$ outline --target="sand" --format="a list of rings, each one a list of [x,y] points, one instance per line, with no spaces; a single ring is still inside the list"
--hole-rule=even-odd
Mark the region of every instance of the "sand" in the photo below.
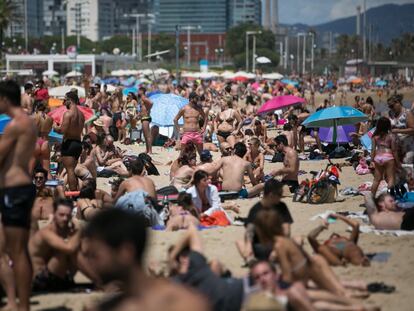
[[[341,277],[348,280],[355,279],[361,279],[369,282],[380,281],[397,287],[396,292],[390,295],[382,294],[374,294],[365,302],[381,306],[383,310],[395,310],[398,305],[398,310],[413,310],[414,300],[412,281],[414,277],[414,238],[410,236],[403,237],[379,236],[371,234],[361,234],[359,243],[366,252],[392,252],[391,258],[385,263],[374,263],[368,268],[350,266],[343,268],[335,268],[335,272]],[[200,233],[203,240],[205,253],[208,258],[216,258],[223,262],[236,276],[244,276],[248,271],[241,267],[243,263],[235,247],[235,241],[243,236],[243,227],[231,226],[224,228],[205,230]],[[359,205],[364,201],[362,196],[348,198],[343,202],[320,205],[312,205],[301,203],[293,203],[290,197],[284,199],[288,206],[294,219],[292,230],[293,236],[306,236],[311,229],[318,225],[318,221],[310,221],[311,217],[328,209],[336,211],[358,211],[362,209]],[[42,295],[32,297],[33,310],[82,310],[84,306],[94,301],[100,297],[100,293],[66,293]],[[182,232],[165,232],[153,231],[146,262],[157,261],[161,262],[165,260],[167,247],[181,236]],[[351,167],[344,167],[340,177],[341,184],[338,189],[350,186],[356,187],[363,182],[373,180],[370,175],[360,176],[356,175]],[[160,147],[155,147],[155,160],[165,163],[176,157],[177,153],[173,151],[167,151]],[[153,177],[157,187],[167,185],[169,168],[164,165],[158,165],[161,175]],[[320,169],[326,165],[326,161],[301,161],[301,169],[307,171]],[[246,216],[251,206],[260,199],[256,198],[245,200],[236,200],[241,208],[240,216]],[[331,225],[329,232],[345,233],[346,226],[340,223]],[[99,186],[109,191],[108,179],[98,179]],[[266,163],[265,172],[282,164]],[[143,152],[143,146],[127,146],[137,152]],[[305,248],[310,252],[310,246],[306,241]],[[324,232],[320,238],[326,238],[328,233]],[[84,280],[78,276],[77,280]]]
[[[388,262],[382,263],[375,262],[369,267],[359,267],[349,266],[345,268],[334,268],[335,272],[342,278],[347,280],[356,279],[372,282],[380,281],[397,287],[396,292],[391,294],[374,294],[364,302],[377,305],[386,311],[390,310],[410,311],[414,309],[414,287],[411,283],[414,279],[414,236],[397,237],[389,236],[379,236],[371,234],[361,234],[359,243],[366,253],[390,251],[392,254]],[[246,275],[247,270],[241,267],[243,263],[235,247],[235,241],[243,236],[244,227],[231,226],[224,228],[205,230],[200,233],[203,239],[205,253],[209,259],[216,258],[222,262],[237,276]],[[293,203],[290,197],[284,199],[289,208],[294,220],[292,228],[292,235],[306,237],[309,231],[318,225],[318,221],[310,221],[311,217],[328,209],[336,211],[359,211],[363,209],[359,205],[364,202],[362,196],[348,198],[343,202],[337,202],[332,204],[312,205],[301,203]],[[77,311],[99,299],[101,293],[64,293],[32,296],[32,310],[55,310],[63,311],[70,310]],[[183,232],[165,232],[153,231],[146,262],[154,261],[163,262],[166,258],[166,249],[181,236]],[[344,167],[340,177],[341,184],[339,190],[349,186],[356,187],[365,181],[372,181],[372,175],[357,176],[351,167]],[[165,163],[176,158],[178,153],[174,151],[168,151],[160,147],[155,147],[153,158],[161,163]],[[161,175],[153,177],[157,187],[168,185],[169,166],[157,165]],[[307,171],[321,169],[326,165],[326,161],[302,161],[300,169]],[[246,216],[249,210],[259,198],[237,201],[241,208],[240,216]],[[330,230],[321,234],[321,238],[325,238],[332,232],[345,233],[346,226],[340,223],[330,225]],[[108,179],[98,178],[98,187],[109,191]],[[136,145],[125,147],[138,153],[144,151],[144,147]],[[413,90],[403,91],[407,100],[412,101],[414,97]],[[266,163],[265,172],[282,164]],[[316,103],[321,103],[328,95],[318,95]],[[348,94],[348,102],[352,102],[352,98],[357,94]],[[305,247],[310,253],[310,247],[306,240]],[[77,280],[85,281],[82,276],[77,276]],[[369,96],[365,92],[362,96]]]

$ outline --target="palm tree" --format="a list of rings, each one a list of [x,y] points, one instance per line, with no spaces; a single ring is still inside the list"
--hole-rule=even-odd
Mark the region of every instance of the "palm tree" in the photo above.
[[[13,14],[16,8],[16,5],[11,1],[13,0],[0,0],[0,44],[2,44],[3,40],[3,35],[5,30],[9,25],[9,24],[13,17]],[[2,52],[0,48],[0,57]]]

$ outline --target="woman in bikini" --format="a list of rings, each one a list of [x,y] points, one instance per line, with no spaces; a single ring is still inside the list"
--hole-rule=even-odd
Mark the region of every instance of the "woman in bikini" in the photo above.
[[[288,288],[293,282],[300,281],[306,285],[310,279],[320,288],[341,296],[347,296],[347,292],[324,258],[319,255],[310,256],[292,239],[284,236],[281,219],[277,212],[271,209],[264,209],[259,211],[254,222],[254,227],[260,244],[267,248],[272,247],[272,251],[270,255],[270,259],[278,262],[280,266],[282,275],[281,280],[282,287]]]
[[[373,163],[375,170],[373,184],[371,190],[372,193],[375,197],[380,181],[386,179],[389,189],[393,188],[395,184],[396,168],[402,167],[398,155],[395,135],[391,133],[391,123],[389,119],[385,117],[381,117],[378,121],[375,131],[372,138],[372,150],[371,159],[373,159]]]
[[[232,146],[236,143],[235,136],[239,131],[242,123],[242,118],[237,110],[233,109],[233,105],[231,100],[222,102],[221,112],[217,114],[215,127],[216,131],[217,137],[220,143],[227,142]]]
[[[50,155],[49,140],[48,136],[53,126],[53,119],[47,115],[45,106],[43,102],[41,102],[36,105],[36,111],[34,115],[35,122],[38,130],[38,137],[34,153],[35,162],[40,163],[43,168],[48,172],[48,178],[51,177],[49,172],[50,168]],[[33,169],[36,164],[37,163],[33,163]]]
[[[359,236],[359,222],[338,214],[331,214],[327,218],[341,220],[348,225],[352,227],[352,231],[349,238],[335,233],[332,234],[329,239],[325,241],[322,245],[317,241],[317,236],[324,230],[328,229],[329,223],[327,222],[311,231],[308,236],[308,240],[314,251],[324,257],[331,266],[338,266],[345,265],[348,263],[355,265],[369,266],[370,264],[369,259],[364,254],[361,248],[357,245]]]
[[[199,214],[193,203],[191,195],[187,193],[183,192],[179,194],[177,200],[177,204],[170,204],[169,209],[169,217],[167,221],[166,231],[174,231],[182,229],[188,229],[190,224],[197,226],[199,225]]]

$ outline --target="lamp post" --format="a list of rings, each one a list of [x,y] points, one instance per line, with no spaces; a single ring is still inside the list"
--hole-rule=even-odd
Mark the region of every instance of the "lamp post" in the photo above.
[[[298,33],[297,36],[297,44],[298,42],[297,51],[297,71],[299,74],[300,59],[299,61],[300,55],[300,38],[302,37],[304,38],[303,43],[303,52],[302,69],[302,73],[304,76],[306,69],[306,38],[307,34],[305,33]]]
[[[248,61],[249,55],[248,54],[249,49],[248,45],[249,39],[249,35],[252,35],[253,37],[253,47],[252,66],[252,70],[254,73],[255,69],[255,61],[256,43],[256,39],[255,35],[263,33],[260,31],[246,31],[246,72],[250,71],[249,70],[249,59]]]
[[[309,33],[309,34],[311,37],[311,74],[313,74],[314,68],[314,57],[315,41],[315,34],[312,32]]]
[[[135,18],[136,20],[136,38],[137,36],[136,45],[136,53],[138,60],[138,61],[142,61],[142,41],[141,39],[139,19],[142,17],[145,17],[149,15],[147,14],[124,14],[124,17],[127,18]]]
[[[201,26],[200,25],[194,26],[188,25],[186,26],[182,26],[181,29],[187,31],[187,65],[190,66],[191,64],[191,30],[200,30],[201,28]]]

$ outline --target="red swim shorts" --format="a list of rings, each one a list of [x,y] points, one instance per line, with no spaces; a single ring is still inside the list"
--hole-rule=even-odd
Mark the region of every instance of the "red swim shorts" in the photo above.
[[[181,139],[181,144],[187,144],[191,142],[197,145],[203,144],[203,139],[201,133],[197,132],[184,132],[184,133]]]

